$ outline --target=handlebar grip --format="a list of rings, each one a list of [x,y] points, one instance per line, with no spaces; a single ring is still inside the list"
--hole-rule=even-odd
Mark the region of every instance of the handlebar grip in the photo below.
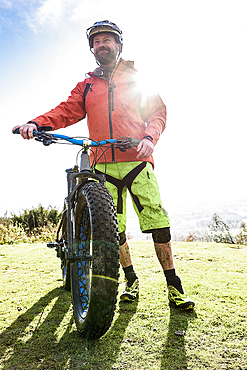
[[[17,129],[16,129],[13,131],[11,132],[14,134],[20,134],[19,128]],[[34,130],[33,133],[33,134],[35,137],[38,131]]]

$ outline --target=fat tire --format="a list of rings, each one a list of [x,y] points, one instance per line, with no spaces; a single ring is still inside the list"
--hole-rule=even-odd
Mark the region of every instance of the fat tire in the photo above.
[[[119,250],[117,218],[113,201],[110,193],[104,186],[97,182],[93,181],[84,185],[78,192],[74,216],[75,248],[77,253],[84,258],[82,261],[76,261],[71,264],[71,286],[74,316],[77,327],[81,334],[88,339],[96,339],[104,335],[111,325],[115,311],[118,291],[119,265]]]

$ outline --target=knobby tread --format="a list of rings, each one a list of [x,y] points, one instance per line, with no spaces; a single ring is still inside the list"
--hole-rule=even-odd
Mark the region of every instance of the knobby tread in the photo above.
[[[81,334],[89,339],[96,339],[104,335],[111,325],[115,310],[118,291],[119,265],[119,253],[118,232],[117,219],[114,204],[111,196],[108,190],[102,185],[96,182],[89,182],[81,188],[77,198],[77,203],[75,209],[75,234],[76,248],[78,246],[80,239],[82,220],[86,213],[87,208],[89,213],[90,229],[87,234],[87,240],[91,240],[92,258],[92,273],[90,281],[90,288],[89,301],[86,316],[82,305],[78,282],[79,278],[78,262],[71,263],[71,281],[73,300],[74,315],[77,327]]]

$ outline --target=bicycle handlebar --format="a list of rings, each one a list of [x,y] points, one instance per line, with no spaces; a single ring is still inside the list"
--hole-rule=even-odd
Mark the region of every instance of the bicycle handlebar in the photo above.
[[[121,151],[121,147],[124,150],[129,148],[136,147],[137,147],[141,140],[137,140],[130,137],[124,137],[117,139],[107,139],[99,141],[95,141],[88,139],[78,139],[62,135],[57,134],[53,134],[43,131],[39,132],[35,130],[34,129],[33,134],[37,141],[41,141],[45,146],[47,146],[53,143],[55,143],[59,140],[65,140],[70,143],[76,145],[90,147],[97,147],[109,144],[115,144]],[[19,128],[15,130],[14,129],[13,134],[20,134],[19,129]]]

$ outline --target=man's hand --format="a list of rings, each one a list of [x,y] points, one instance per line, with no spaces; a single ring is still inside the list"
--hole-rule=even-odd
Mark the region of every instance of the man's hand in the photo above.
[[[12,131],[13,131],[19,128],[19,131],[21,135],[24,139],[33,139],[33,131],[36,130],[37,132],[37,127],[36,125],[32,123],[28,123],[21,126],[15,126]]]
[[[137,156],[138,159],[145,158],[147,158],[151,156],[154,150],[154,145],[149,139],[145,139],[145,137],[139,144],[137,148],[138,155]]]

